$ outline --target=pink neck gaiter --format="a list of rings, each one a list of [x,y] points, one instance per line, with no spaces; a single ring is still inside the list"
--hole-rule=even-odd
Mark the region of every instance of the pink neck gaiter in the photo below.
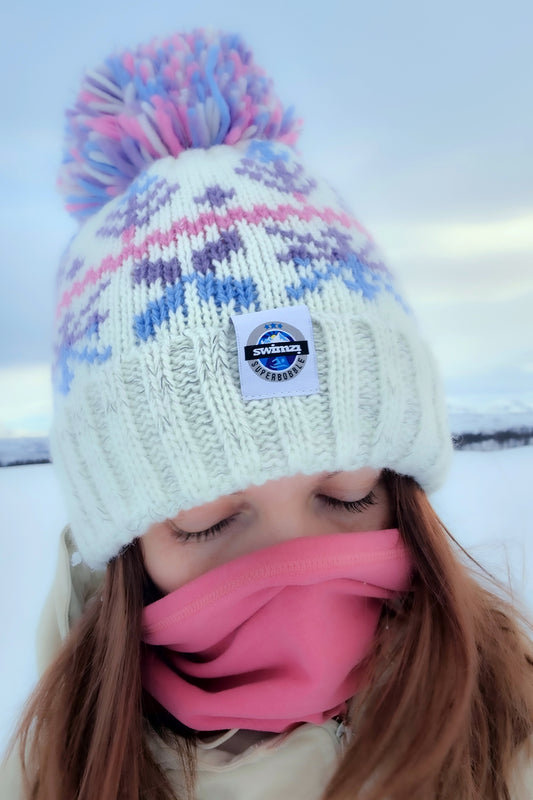
[[[363,676],[359,665],[370,649],[384,599],[409,589],[411,563],[396,528],[376,531],[333,534],[292,539],[245,555],[211,570],[143,609],[143,640],[147,645],[142,659],[143,684],[147,691],[182,723],[195,730],[206,731],[236,728],[280,732],[299,722],[322,723],[345,710],[347,701],[357,691]]]

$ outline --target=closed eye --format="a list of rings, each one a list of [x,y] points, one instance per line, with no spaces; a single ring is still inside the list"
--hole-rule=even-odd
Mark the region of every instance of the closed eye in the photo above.
[[[367,496],[359,500],[353,501],[342,501],[336,498],[325,495],[319,495],[322,502],[329,506],[337,508],[341,507],[351,512],[361,512],[370,506],[376,504],[377,498],[372,490]]]
[[[222,530],[226,528],[237,518],[238,513],[223,519],[206,529],[201,531],[193,532],[184,531],[176,527],[171,520],[167,520],[169,526],[173,534],[180,542],[197,541],[206,540],[219,534]],[[318,495],[321,502],[330,507],[341,508],[353,513],[359,513],[376,503],[377,499],[372,490],[367,496],[359,500],[353,501],[343,501],[327,495]]]
[[[236,514],[223,519],[206,529],[198,532],[187,532],[177,528],[169,519],[167,521],[174,536],[181,542],[187,542],[193,540],[204,540],[216,535],[230,524],[237,516]]]

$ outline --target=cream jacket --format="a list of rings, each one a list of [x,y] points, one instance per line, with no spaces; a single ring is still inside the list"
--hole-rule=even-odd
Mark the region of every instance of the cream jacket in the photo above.
[[[206,737],[198,744],[195,800],[319,800],[347,747],[348,735],[341,723],[331,720],[322,725],[303,724],[287,734],[273,734],[245,731],[229,731],[219,736]],[[61,534],[55,579],[42,613],[37,636],[37,656],[39,671],[43,671],[54,658],[62,640],[67,634],[73,621],[80,615],[88,597],[98,588],[102,575],[91,571],[80,561],[67,526]],[[180,762],[175,752],[154,733],[150,741],[152,753],[167,775],[178,797],[185,797]],[[24,800],[17,757],[13,754],[0,770],[0,800]],[[517,771],[511,800],[533,800],[533,772],[531,760],[524,755]]]

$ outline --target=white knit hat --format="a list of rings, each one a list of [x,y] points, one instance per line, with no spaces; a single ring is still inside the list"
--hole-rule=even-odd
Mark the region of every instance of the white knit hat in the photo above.
[[[326,183],[310,175],[290,147],[297,131],[239,38],[193,32],[125,54],[88,76],[70,120],[67,162],[61,175],[71,210],[83,213],[101,206],[83,225],[68,249],[59,272],[54,375],[55,403],[51,442],[52,457],[64,489],[72,530],[82,557],[91,567],[100,567],[155,522],[247,486],[299,473],[386,467],[414,477],[427,492],[440,487],[452,452],[441,383],[435,362],[370,237]],[[196,115],[185,114],[183,84],[173,106],[171,77],[179,87],[180,69],[186,73]],[[194,67],[211,93],[202,99]],[[199,147],[184,150],[186,137]]]

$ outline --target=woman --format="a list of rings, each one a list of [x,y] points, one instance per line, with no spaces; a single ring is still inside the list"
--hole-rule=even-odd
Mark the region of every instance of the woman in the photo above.
[[[292,150],[299,126],[273,95],[269,81],[238,37],[195,31],[116,56],[87,76],[74,109],[69,112],[65,161],[59,178],[70,210],[84,221],[65,254],[58,277],[52,454],[63,486],[71,523],[62,536],[57,578],[41,624],[41,656],[48,666],[19,727],[20,775],[11,756],[11,795],[36,800],[142,798],[306,798],[383,800],[530,797],[533,786],[526,773],[532,718],[531,646],[514,611],[484,587],[426,499],[444,480],[452,451],[436,364],[372,239],[329,186],[306,170]]]

